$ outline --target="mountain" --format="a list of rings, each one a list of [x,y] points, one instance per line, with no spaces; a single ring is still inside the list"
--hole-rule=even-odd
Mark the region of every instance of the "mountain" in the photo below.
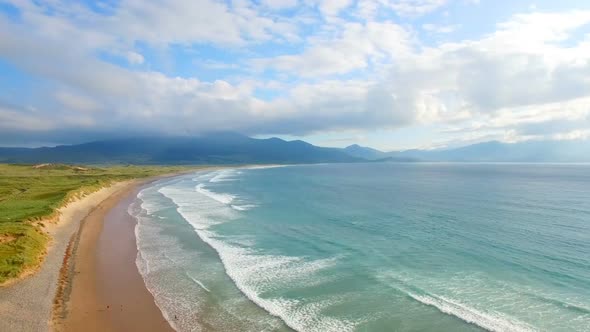
[[[364,147],[357,144],[353,144],[341,150],[349,155],[358,158],[368,161],[379,162],[414,162],[421,161],[417,158],[400,156],[395,155],[395,153],[389,153],[368,147]]]
[[[574,140],[567,141],[530,141],[514,143],[504,143],[496,141],[485,142],[452,149],[420,150],[410,150],[399,152],[393,152],[389,153],[390,156],[398,158],[411,158],[422,161],[479,162],[590,162],[590,141]]]
[[[344,152],[354,157],[360,158],[368,160],[377,160],[389,157],[388,156],[387,153],[371,148],[361,146],[357,144],[353,144],[343,149]]]
[[[220,132],[194,137],[143,137],[97,141],[83,144],[36,148],[0,148],[0,163],[58,163],[81,164],[214,164],[323,163],[354,162],[364,161],[399,162],[431,161],[436,162],[590,162],[590,141],[531,141],[515,143],[505,143],[494,141],[475,144],[453,149],[413,150],[393,152],[385,152],[354,144],[343,149],[318,147],[300,140],[288,141],[277,138],[257,139],[234,133]]]
[[[351,162],[362,161],[362,159],[348,155],[339,149],[318,147],[300,140],[292,141],[286,141],[278,138],[256,139],[234,133],[227,133],[213,133],[195,137],[144,137],[96,141],[83,144],[36,148],[0,148],[0,162],[9,163],[74,163],[97,164],[213,164],[276,163],[313,163],[336,162]]]

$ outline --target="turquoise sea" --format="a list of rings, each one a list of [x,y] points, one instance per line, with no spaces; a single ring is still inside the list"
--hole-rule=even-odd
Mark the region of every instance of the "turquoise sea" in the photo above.
[[[177,331],[590,331],[590,165],[394,163],[314,165],[221,170],[196,173],[159,181],[143,189],[128,211],[139,220],[136,230],[139,252],[137,264],[160,309]]]

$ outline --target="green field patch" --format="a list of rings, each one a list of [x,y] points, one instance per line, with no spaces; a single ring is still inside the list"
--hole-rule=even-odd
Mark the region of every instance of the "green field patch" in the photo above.
[[[49,238],[37,221],[57,216],[57,210],[68,202],[96,191],[115,182],[189,170],[191,167],[161,166],[120,166],[100,167],[78,166],[55,164],[29,165],[12,165],[0,164],[0,284],[17,277],[27,271],[36,269],[42,261]]]

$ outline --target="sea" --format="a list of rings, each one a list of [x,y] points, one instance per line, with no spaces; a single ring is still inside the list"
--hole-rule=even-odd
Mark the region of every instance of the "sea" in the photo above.
[[[138,252],[137,265],[146,285],[165,317],[176,331],[571,331],[590,331],[590,165],[529,164],[415,163],[358,163],[235,168],[203,171],[158,181],[142,189],[129,207],[129,213],[137,219],[136,234]]]

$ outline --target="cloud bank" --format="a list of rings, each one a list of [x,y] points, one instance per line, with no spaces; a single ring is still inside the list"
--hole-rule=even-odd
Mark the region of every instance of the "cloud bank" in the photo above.
[[[24,77],[26,88],[16,88],[15,93],[0,94],[0,141],[9,143],[41,141],[64,142],[136,134],[166,134],[189,135],[212,130],[234,130],[249,134],[305,135],[328,132],[362,132],[420,126],[436,127],[441,140],[468,142],[489,139],[512,141],[531,139],[571,139],[587,137],[590,129],[590,10],[515,13],[475,37],[447,37],[464,28],[462,24],[441,22],[423,23],[427,16],[441,11],[443,18],[451,0],[326,0],[212,1],[151,1],[125,0],[118,2],[76,3],[59,0],[45,2],[16,0],[3,5],[11,10],[0,11],[0,55],[4,68],[15,68],[18,74],[3,75],[4,86],[16,75]],[[463,2],[454,6],[478,6],[477,2]]]

